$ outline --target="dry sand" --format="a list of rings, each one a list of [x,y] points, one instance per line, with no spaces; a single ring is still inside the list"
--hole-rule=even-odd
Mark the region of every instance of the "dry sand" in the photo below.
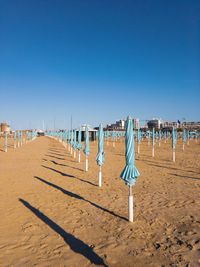
[[[141,174],[133,190],[134,196],[134,223],[127,222],[127,196],[128,190],[119,177],[124,165],[124,143],[118,142],[115,147],[105,145],[105,163],[103,167],[103,187],[98,189],[97,182],[98,168],[95,161],[97,143],[91,144],[91,152],[89,158],[89,173],[84,172],[84,162],[78,163],[73,159],[59,142],[46,137],[41,137],[14,151],[11,145],[7,153],[0,152],[0,266],[87,266],[101,265],[110,266],[200,266],[200,145],[192,141],[182,153],[181,144],[177,145],[176,163],[172,162],[171,144],[162,142],[161,147],[156,144],[155,151],[155,159],[151,158],[151,151],[146,142],[142,142],[140,158],[136,158],[136,165]],[[0,143],[2,149],[2,139]]]

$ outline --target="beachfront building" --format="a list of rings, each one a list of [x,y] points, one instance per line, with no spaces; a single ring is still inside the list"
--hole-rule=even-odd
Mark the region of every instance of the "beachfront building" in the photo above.
[[[5,132],[10,132],[10,126],[5,122],[1,123],[0,124],[0,132],[4,133]]]
[[[86,127],[87,125],[89,133],[89,137],[90,141],[92,141],[96,140],[96,137],[97,129],[93,128],[89,125],[85,124],[84,124],[79,128],[76,129],[78,132],[81,127],[81,142],[82,141],[86,140],[85,139],[85,135]]]
[[[153,118],[153,119],[148,121],[147,124],[148,128],[151,129],[155,128],[156,129],[161,129],[163,125],[163,121],[161,119]]]

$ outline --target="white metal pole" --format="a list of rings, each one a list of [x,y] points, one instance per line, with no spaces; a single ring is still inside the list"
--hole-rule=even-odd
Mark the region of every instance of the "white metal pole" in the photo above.
[[[132,190],[132,186],[129,186],[129,190],[128,203],[128,211],[129,221],[132,222],[133,222],[133,199]]]
[[[80,151],[79,149],[78,156],[78,162],[80,163],[81,160]]]
[[[152,157],[154,157],[154,145],[152,148]]]
[[[87,173],[88,169],[88,157],[86,155],[86,161],[85,170]]]
[[[103,186],[102,185],[102,173],[101,166],[99,166],[99,187]]]
[[[175,149],[173,149],[173,162],[175,162]]]

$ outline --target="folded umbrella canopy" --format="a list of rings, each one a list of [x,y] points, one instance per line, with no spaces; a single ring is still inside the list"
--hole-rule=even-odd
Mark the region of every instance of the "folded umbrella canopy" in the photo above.
[[[141,133],[139,128],[137,131],[137,137],[138,151],[138,156],[140,153],[140,147]]]
[[[152,157],[154,157],[154,152],[155,138],[155,130],[153,127],[152,132]]]
[[[182,147],[183,151],[184,151],[186,140],[186,131],[187,130],[183,129],[182,136],[183,146]]]
[[[81,138],[81,129],[79,129],[78,136],[78,141],[77,145],[78,153],[78,161],[80,164],[80,150],[82,149]]]
[[[71,145],[70,150],[70,154],[72,154],[73,142],[74,142],[73,137],[73,130],[71,130],[70,139],[70,147]]]
[[[14,134],[13,139],[14,137],[14,149],[16,149],[16,141],[17,135],[15,130]]]
[[[76,158],[76,152],[77,146],[76,137],[77,139],[76,132],[77,134],[76,130],[74,130],[73,135],[74,137],[72,146],[74,150],[74,158]]]
[[[103,128],[102,124],[99,125],[98,138],[98,152],[96,158],[97,165],[99,166],[99,187],[101,187],[102,183],[102,175],[101,166],[103,165],[104,159],[104,151],[103,147],[104,143],[104,137]]]
[[[176,137],[174,127],[172,129],[172,155],[173,153],[172,157],[174,163],[175,161],[175,153],[176,141]]]
[[[135,154],[134,147],[134,142],[133,123],[131,117],[129,116],[126,121],[126,125],[125,144],[125,155],[126,163],[125,167],[122,172],[120,176],[122,180],[123,179],[125,183],[125,184],[129,186],[129,221],[133,222],[133,202],[132,187],[135,183],[137,178],[139,175],[139,173],[137,169],[134,164],[134,158],[135,160],[134,152]]]
[[[7,144],[8,146],[7,141],[8,140],[7,137],[8,133],[6,131],[4,134],[4,152],[7,152]]]
[[[86,157],[86,166],[85,170],[88,171],[88,163],[89,149],[89,135],[88,126],[86,126],[85,129],[85,146],[84,151],[83,151]]]

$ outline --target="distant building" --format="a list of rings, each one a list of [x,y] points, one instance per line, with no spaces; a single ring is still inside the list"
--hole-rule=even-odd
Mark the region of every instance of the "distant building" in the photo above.
[[[147,123],[148,128],[151,129],[153,128],[158,129],[162,128],[163,124],[162,120],[160,119],[151,119],[153,120],[149,120]]]
[[[0,123],[0,132],[10,132],[10,127],[7,123],[3,122],[4,123]]]
[[[81,140],[84,141],[85,139],[85,134],[86,126],[88,126],[89,135],[89,139],[92,141],[96,140],[96,135],[97,129],[91,127],[91,126],[85,124],[83,125],[79,128],[75,130],[79,131],[81,128]]]

